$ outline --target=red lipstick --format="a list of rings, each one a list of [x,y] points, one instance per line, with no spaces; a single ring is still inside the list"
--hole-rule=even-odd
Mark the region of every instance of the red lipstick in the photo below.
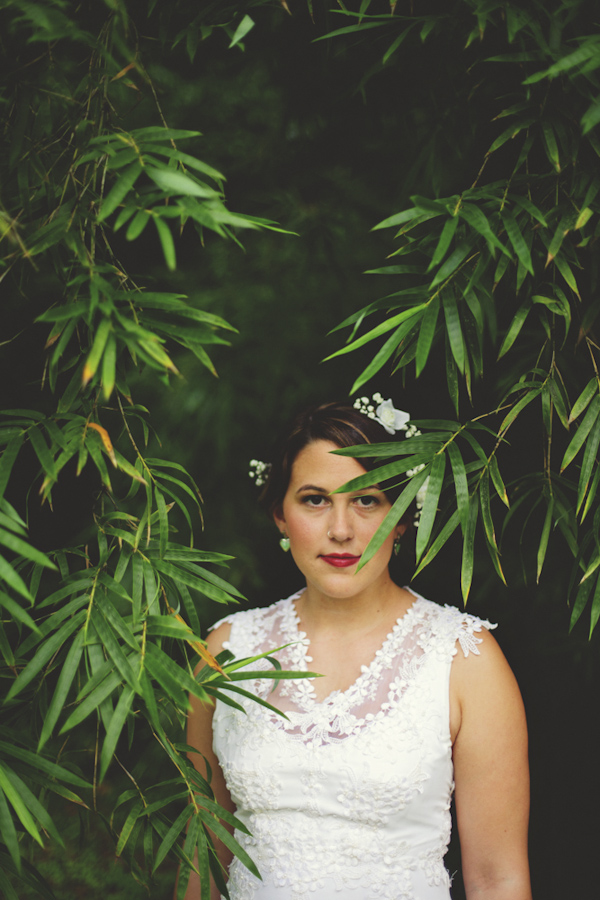
[[[335,567],[348,567],[354,565],[359,562],[360,556],[348,554],[327,554],[320,557],[329,564]]]

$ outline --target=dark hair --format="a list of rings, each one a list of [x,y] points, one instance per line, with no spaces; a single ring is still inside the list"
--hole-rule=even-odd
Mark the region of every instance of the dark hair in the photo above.
[[[282,502],[289,484],[293,463],[300,452],[310,443],[321,440],[332,442],[340,448],[364,444],[373,444],[389,442],[391,438],[382,425],[353,407],[342,403],[331,402],[308,408],[297,415],[275,445],[270,472],[265,486],[260,497],[261,506],[271,515]],[[359,463],[366,471],[370,471],[382,462],[376,458],[370,457],[360,457]],[[395,499],[400,490],[392,490],[387,492],[391,502]]]

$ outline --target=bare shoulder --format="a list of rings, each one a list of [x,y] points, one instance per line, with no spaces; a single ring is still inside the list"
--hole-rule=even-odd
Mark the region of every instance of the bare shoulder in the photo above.
[[[477,635],[478,642],[476,651],[472,651],[465,654],[457,640],[457,652],[453,661],[451,677],[451,687],[461,704],[477,702],[478,698],[489,699],[492,694],[497,697],[506,692],[520,696],[515,677],[495,637],[487,629],[483,628]]]
[[[206,640],[208,650],[214,655],[216,655],[223,650],[223,644],[229,640],[232,625],[229,621],[225,621],[216,628],[210,631]]]

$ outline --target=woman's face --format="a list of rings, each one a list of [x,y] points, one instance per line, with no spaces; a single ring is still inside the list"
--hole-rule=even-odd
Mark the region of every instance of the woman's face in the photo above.
[[[388,565],[395,537],[404,531],[405,526],[398,524],[372,559],[357,573],[360,558],[390,508],[390,503],[383,492],[373,488],[348,493],[332,494],[334,490],[350,480],[364,474],[365,470],[356,459],[334,455],[330,452],[339,448],[331,442],[320,440],[307,445],[298,455],[293,465],[289,485],[283,501],[274,516],[278,528],[289,537],[291,552],[298,567],[306,577],[308,589],[329,597],[345,598],[380,589],[384,582],[389,583]]]

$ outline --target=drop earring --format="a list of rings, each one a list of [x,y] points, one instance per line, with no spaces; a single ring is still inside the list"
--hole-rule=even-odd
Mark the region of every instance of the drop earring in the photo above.
[[[282,533],[282,536],[279,542],[281,548],[284,552],[288,552],[290,548],[290,541],[288,536],[284,533]]]
[[[398,556],[400,551],[401,543],[401,539],[398,535],[394,541],[393,548],[393,552],[395,556]]]

